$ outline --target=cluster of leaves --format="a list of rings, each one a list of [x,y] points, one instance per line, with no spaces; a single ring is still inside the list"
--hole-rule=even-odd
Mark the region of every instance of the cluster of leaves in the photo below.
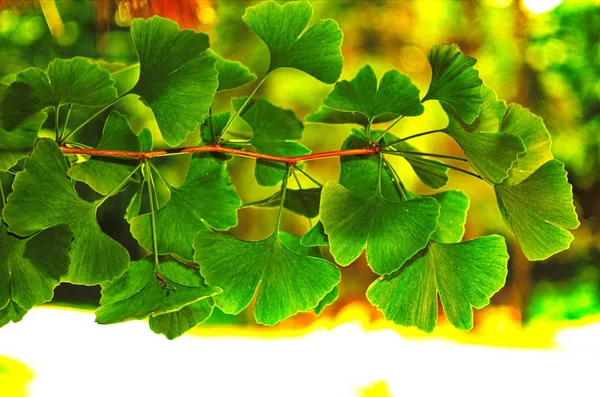
[[[501,214],[530,260],[541,260],[569,247],[572,236],[566,229],[579,226],[564,168],[550,153],[550,137],[541,119],[517,104],[506,105],[479,78],[474,59],[462,53],[456,45],[437,45],[427,53],[434,75],[424,98],[409,77],[391,69],[379,81],[370,65],[364,66],[352,80],[338,81],[342,71],[342,33],[335,21],[325,19],[310,25],[313,9],[306,0],[279,5],[270,0],[247,9],[243,19],[267,46],[271,63],[251,95],[232,99],[232,111],[213,115],[211,105],[218,92],[239,88],[256,80],[256,75],[238,62],[227,60],[210,50],[208,35],[178,28],[174,22],[159,17],[133,20],[130,33],[139,59],[140,78],[131,90],[119,94],[109,71],[92,61],[80,57],[54,60],[45,71],[33,67],[20,72],[10,85],[0,86],[0,171],[14,174],[11,194],[4,200],[0,230],[0,325],[19,321],[30,308],[50,300],[59,282],[87,285],[102,284],[101,306],[97,312],[97,322],[105,324],[149,317],[150,329],[173,339],[206,319],[215,305],[227,313],[239,314],[255,297],[254,312],[257,323],[272,325],[298,312],[319,311],[336,299],[341,267],[353,263],[365,249],[367,263],[381,277],[368,288],[367,298],[393,322],[432,331],[436,323],[438,294],[449,322],[462,330],[472,328],[472,307],[483,308],[506,281],[508,254],[503,236],[493,235],[462,241],[469,200],[461,191],[446,191],[425,197],[408,191],[387,156],[405,157],[424,184],[437,190],[447,184],[449,168],[464,171],[494,186]],[[126,95],[135,95],[152,110],[164,143],[174,148],[199,129],[198,145],[245,150],[245,155],[264,154],[290,158],[311,153],[299,141],[305,127],[292,111],[253,97],[261,83],[275,70],[286,67],[300,70],[323,82],[335,85],[320,109],[306,119],[311,122],[355,125],[340,150],[341,172],[338,182],[328,181],[324,186],[306,173],[298,162],[257,158],[254,176],[262,186],[281,185],[278,193],[257,202],[243,204],[229,178],[227,163],[231,155],[207,152],[193,154],[184,184],[172,187],[150,157],[96,157],[94,150],[151,151],[153,135],[146,129],[135,135],[125,116],[113,110],[106,119],[100,143],[83,159],[62,152],[85,146],[69,139],[84,125],[68,128],[70,112],[92,112],[95,118]],[[99,206],[131,184],[139,184],[124,216],[136,241],[150,254],[132,262],[126,248],[100,230],[96,217]],[[261,241],[244,241],[222,233],[237,224],[237,209],[248,206],[279,209],[273,233]],[[429,133],[446,133],[459,143],[473,172],[430,158],[437,155],[420,152],[406,141]],[[439,101],[450,121],[446,128],[399,139],[388,131],[403,118],[422,115],[427,100]],[[318,221],[302,238],[279,230],[284,209]],[[253,132],[243,146],[224,138],[238,116]],[[56,139],[37,137],[48,114],[55,114]],[[95,202],[83,200],[73,187],[82,182],[101,195]],[[316,183],[314,188],[287,188],[298,171]],[[158,188],[170,194],[167,203],[157,200]],[[67,119],[61,124],[59,117],[61,107],[67,106]],[[343,155],[352,149],[366,149],[362,155]],[[391,122],[386,130],[377,130],[375,125]]]

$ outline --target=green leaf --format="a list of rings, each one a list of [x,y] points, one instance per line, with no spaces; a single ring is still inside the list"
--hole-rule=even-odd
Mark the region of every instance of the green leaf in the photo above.
[[[441,243],[456,243],[461,241],[465,231],[465,227],[467,212],[469,205],[469,199],[463,191],[454,190],[437,193],[437,194],[428,197],[434,197],[440,205],[440,216],[438,219],[438,224],[436,230],[431,236],[431,240]]]
[[[573,203],[572,188],[567,179],[567,175],[562,162],[555,160],[550,160],[543,165],[528,178],[518,184],[512,185],[508,180],[501,184],[495,186],[496,194],[500,211],[506,224],[512,229],[528,259],[533,260],[543,260],[569,247],[573,237],[566,229],[578,228],[579,224]]]
[[[249,102],[240,115],[245,122],[252,128],[253,134],[252,138],[249,142],[253,145],[257,152],[288,157],[302,155],[310,153],[309,149],[293,140],[301,140],[304,127],[301,121],[297,118],[292,110],[280,108],[263,99],[254,99]],[[259,159],[256,163],[255,174],[258,183],[263,186],[273,186],[281,182],[286,172],[286,164],[269,161]],[[245,102],[247,97],[241,97],[232,99],[232,106],[237,112]]]
[[[509,171],[507,183],[512,184],[517,184],[525,180],[531,175],[540,167],[548,161],[553,159],[551,151],[551,137],[544,124],[543,120],[526,109],[516,104],[509,105],[502,121],[502,132],[519,137],[522,141],[525,147],[526,151],[519,154],[517,159]]]
[[[206,34],[193,32],[192,30],[179,30],[177,24],[167,19],[155,16],[146,20],[138,19],[133,20],[131,26],[131,36],[140,61],[140,77],[132,92],[140,95],[142,101],[152,109],[162,135],[168,145],[175,146],[183,142],[188,134],[192,133],[203,120],[208,111],[218,86],[218,73],[214,66],[217,60],[205,51],[209,46],[209,39]]]
[[[26,238],[21,238],[8,232],[6,226],[0,217],[0,309],[4,309],[10,302],[14,302],[20,308],[26,311],[33,307],[52,300],[54,288],[60,283],[60,278],[67,273],[70,261],[68,253],[73,235],[67,225],[60,225],[46,229],[36,234]]]
[[[138,137],[140,149],[142,151],[151,151],[153,148],[153,136],[151,130],[147,128],[145,128],[139,133]]]
[[[397,203],[389,201],[378,193],[369,198],[363,198],[355,195],[339,184],[330,181],[323,187],[321,206],[321,221],[329,238],[330,250],[337,263],[343,266],[348,265],[358,258],[366,245],[367,263],[377,274],[388,274],[400,268],[406,261],[427,245],[430,237],[436,228],[440,210],[437,201],[431,198],[421,198]]]
[[[71,178],[85,183],[100,194],[105,195],[117,187],[136,167],[140,160],[105,157],[97,157],[93,156],[85,162],[76,164],[69,169],[68,174]],[[139,139],[131,130],[127,118],[123,115],[113,110],[109,115],[105,123],[101,140],[95,149],[104,149],[136,151],[141,151]]]
[[[405,152],[418,152],[418,150],[407,142],[403,141],[390,146],[399,151],[404,152],[403,156],[409,163],[420,180],[426,185],[431,188],[438,189],[446,185],[448,181],[448,168],[442,163],[438,161],[423,158],[416,155],[411,155]]]
[[[423,113],[424,108],[420,101],[418,89],[407,76],[401,74],[395,70],[390,70],[384,74],[378,86],[377,78],[371,66],[366,64],[351,81],[343,80],[336,83],[334,89],[322,103],[328,107],[336,110],[363,114],[369,121],[381,115],[393,114],[395,118],[402,116],[417,116]]]
[[[52,140],[40,139],[31,156],[25,160],[24,171],[18,173],[13,184],[13,191],[8,197],[7,204],[3,212],[4,220],[9,226],[9,232],[25,237],[58,224],[67,224],[75,236],[70,253],[71,263],[69,271],[63,279],[72,283],[90,285],[117,277],[125,271],[129,262],[129,257],[126,249],[102,232],[96,220],[96,212],[102,201],[88,202],[78,196],[66,175],[67,169],[64,157],[60,149]]]
[[[325,296],[313,310],[316,315],[320,315],[325,308],[333,303],[338,299],[339,295],[339,289],[337,285],[336,287]]]
[[[15,80],[28,84],[33,87],[40,107],[59,106],[66,104],[75,104],[83,106],[99,106],[107,104],[118,97],[117,92],[114,86],[115,81],[110,77],[110,73],[88,59],[81,57],[76,57],[69,59],[55,59],[49,65],[46,72],[36,68],[27,69],[17,75]]]
[[[152,331],[158,334],[163,334],[170,340],[175,339],[204,321],[210,317],[215,305],[213,298],[207,298],[193,303],[186,306],[177,311],[155,316],[150,316],[149,321],[149,325]]]
[[[287,188],[286,191],[284,207],[289,210],[299,215],[309,218],[313,218],[319,215],[319,211],[321,188],[313,188],[296,190]],[[259,208],[278,208],[281,204],[281,191],[279,190],[271,196],[255,202],[244,204],[242,208],[252,207]]]
[[[473,325],[472,307],[481,308],[489,304],[489,298],[504,285],[507,272],[508,256],[504,239],[500,236],[491,235],[460,243],[450,244],[430,242],[426,249],[413,258],[396,273],[376,280],[367,290],[367,297],[370,302],[383,312],[387,319],[404,326],[415,326],[430,333],[435,327],[438,312],[437,295],[439,293],[446,317],[452,325],[463,330],[470,330]]]
[[[276,232],[266,239],[252,242],[242,241],[233,237],[200,230],[194,239],[195,261],[200,264],[201,272],[208,284],[223,288],[223,293],[214,297],[217,305],[226,313],[237,314],[249,305],[254,295],[258,294],[254,310],[256,321],[263,324],[272,325],[292,315],[313,309],[340,281],[340,272],[334,265],[323,259],[298,254],[285,247],[280,241]]]
[[[22,320],[25,315],[27,311],[11,300],[3,309],[0,309],[0,328],[9,323],[10,322],[16,323]]]
[[[462,53],[457,45],[440,44],[432,47],[428,53],[428,58],[432,68],[432,78],[429,89],[423,100],[437,100],[449,107],[458,114],[463,121],[470,124],[477,118],[482,104],[481,92],[482,81],[479,77],[479,73],[474,67],[477,60]]]
[[[366,117],[360,113],[354,112],[339,111],[323,106],[322,106],[313,114],[307,116],[306,121],[309,122],[333,124],[358,124],[366,127],[368,123]],[[398,116],[394,113],[385,113],[373,119],[372,124],[387,122],[393,120]]]
[[[211,117],[207,117],[201,126],[201,136],[203,143],[207,144],[211,143],[215,143],[219,141],[219,138],[223,135],[223,131],[229,120],[232,115],[228,112],[217,114]],[[211,126],[212,122],[212,129],[214,129],[214,134],[215,136],[213,140]]]
[[[305,72],[323,82],[329,84],[335,83],[341,74],[343,63],[341,48],[343,34],[336,22],[330,19],[319,21],[306,30],[312,15],[312,7],[308,1],[303,0],[288,3],[282,6],[273,1],[267,1],[247,9],[243,17],[244,22],[257,34],[268,47],[270,55],[270,64],[268,72],[285,67],[297,69]]]
[[[188,260],[192,259],[193,254],[191,245],[195,234],[200,230],[207,230],[205,223],[218,230],[225,230],[237,224],[237,210],[241,204],[241,200],[237,194],[232,184],[224,162],[209,156],[193,155],[187,177],[183,185],[178,188],[169,187],[171,198],[163,208],[156,212],[155,217],[157,237],[157,247],[159,254],[165,254],[172,253]],[[151,219],[150,213],[133,218],[131,225],[131,233],[143,247],[150,251],[153,249]]]
[[[501,183],[508,175],[508,171],[521,153],[525,152],[525,146],[517,134],[513,134],[502,131],[502,122],[506,108],[506,103],[498,99],[495,92],[487,86],[482,85],[481,92],[483,102],[479,116],[470,124],[466,124],[454,110],[445,104],[442,105],[449,118],[449,125],[444,131],[449,135],[460,145],[471,165],[485,180],[493,184]]]
[[[0,93],[0,131],[12,131],[33,115],[41,110],[44,106],[40,104],[36,96],[33,88],[27,84],[19,82],[14,82],[4,88]]]
[[[379,158],[375,155],[354,155],[352,156],[345,156],[340,158],[340,172],[339,183],[351,192],[356,195],[363,198],[369,198],[376,194],[379,174]],[[361,131],[357,129],[352,129],[352,133],[344,142],[342,146],[342,150],[365,148],[368,145],[366,139]],[[391,201],[399,201],[400,198],[392,179],[387,172],[382,172],[382,191],[385,198]],[[374,130],[373,133],[378,133]]]
[[[21,158],[25,157],[30,153],[34,146],[38,136],[38,132],[45,121],[47,116],[43,111],[30,116],[19,124],[15,129],[9,132],[0,126],[0,171],[7,171],[18,162]]]
[[[217,92],[239,88],[248,84],[255,80],[257,76],[241,63],[240,62],[228,60],[223,58],[218,54],[211,50],[207,52],[216,59],[215,67],[218,72],[218,80],[219,82]]]
[[[160,325],[166,319],[177,319],[179,311],[183,311],[190,305],[203,301],[211,307],[215,305],[212,296],[220,292],[219,288],[206,286],[197,269],[186,266],[171,259],[162,257],[157,270],[150,256],[141,260],[131,263],[127,272],[117,279],[103,284],[101,306],[96,312],[96,322],[103,324],[108,324],[120,322],[132,319],[142,319],[149,315],[156,316]],[[180,335],[190,328],[183,330],[173,338]],[[152,326],[152,316],[150,328],[157,332]],[[176,323],[172,327],[178,327]],[[164,328],[163,324],[158,328]]]
[[[329,245],[327,234],[325,232],[322,222],[318,221],[300,240],[301,244],[306,247],[325,246]]]

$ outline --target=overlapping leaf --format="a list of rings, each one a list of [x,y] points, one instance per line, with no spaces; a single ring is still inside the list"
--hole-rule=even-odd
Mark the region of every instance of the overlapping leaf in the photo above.
[[[403,141],[390,146],[399,152],[409,163],[420,180],[426,185],[434,189],[438,189],[446,185],[448,181],[448,168],[442,163],[438,161],[423,158],[415,154],[415,155],[409,154],[412,152],[418,152],[418,150],[407,142]]]
[[[508,256],[504,239],[500,236],[487,236],[460,243],[446,244],[431,241],[426,248],[404,265],[398,272],[375,281],[367,290],[367,299],[385,314],[386,318],[397,324],[408,326],[413,325],[429,333],[434,329],[438,313],[437,294],[439,293],[447,319],[457,328],[465,330],[471,329],[473,325],[472,307],[481,308],[489,303],[489,298],[503,286],[506,278]]]
[[[567,180],[566,172],[562,163],[556,160],[550,160],[544,164],[526,179],[517,184],[511,184],[509,180],[495,186],[499,208],[505,222],[515,234],[526,256],[531,260],[542,260],[569,247],[573,237],[566,229],[578,228],[579,224],[573,203],[572,189]]]
[[[35,306],[50,301],[53,296],[54,289],[60,282],[61,277],[67,273],[70,261],[68,253],[73,235],[68,226],[60,225],[49,228],[29,237],[21,238],[8,232],[6,226],[0,217],[0,327],[3,322],[1,313],[5,311],[5,315],[8,320],[16,322],[20,318],[16,314],[21,308],[24,312]]]
[[[25,237],[47,228],[62,224],[69,225],[75,237],[70,253],[71,263],[67,274],[64,279],[72,283],[89,285],[98,283],[115,278],[124,272],[130,259],[125,248],[102,232],[96,220],[96,212],[102,201],[88,202],[78,196],[66,175],[67,169],[64,157],[57,145],[48,139],[40,139],[31,156],[25,160],[24,170],[17,175],[13,184],[13,192],[9,195],[6,206],[3,211],[4,220],[9,226],[9,232]]]
[[[358,123],[364,125],[368,122],[383,116],[383,120],[392,119],[402,116],[417,116],[423,113],[424,108],[420,101],[419,90],[408,77],[395,70],[391,70],[385,73],[378,85],[377,78],[371,66],[367,65],[361,69],[351,81],[343,80],[336,83],[334,89],[323,102],[329,109],[352,113],[344,122],[355,118],[357,113],[365,117]],[[309,118],[309,121],[321,121],[330,118],[336,114],[327,109]]]
[[[511,134],[502,127],[504,115],[507,109],[505,101],[498,100],[495,91],[482,84],[481,91],[483,103],[478,117],[470,124],[465,123],[452,108],[444,104],[442,105],[449,118],[449,125],[444,131],[459,143],[471,165],[485,180],[492,184],[501,183],[508,175],[508,171],[521,153],[525,152],[525,147],[518,134]]]
[[[329,245],[328,240],[327,234],[325,232],[322,222],[319,220],[301,239],[300,241],[303,246],[308,247],[327,246]]]
[[[241,205],[241,201],[232,184],[224,162],[211,156],[194,155],[192,159],[186,180],[179,188],[169,187],[171,198],[164,207],[157,211],[155,216],[157,240],[157,247],[159,254],[173,253],[191,261],[193,255],[191,245],[195,234],[200,230],[207,230],[205,223],[218,230],[225,230],[237,224],[237,209]],[[131,223],[131,233],[145,249],[152,251],[152,231],[150,214],[144,214],[133,219]]]
[[[137,165],[137,160],[119,158],[101,157],[91,157],[88,161],[76,164],[69,169],[68,174],[71,178],[86,183],[93,189],[99,193],[105,195],[118,186],[121,181],[134,170]],[[102,137],[96,149],[105,149],[119,150],[140,151],[141,147],[137,136],[132,132],[126,117],[118,112],[114,111],[109,114],[104,126]]]
[[[85,106],[97,106],[104,105],[117,98],[117,91],[108,71],[103,69],[96,63],[82,57],[75,57],[70,59],[55,59],[49,65],[46,72],[36,68],[27,69],[17,75],[16,80],[27,84],[34,89],[38,105],[42,107],[53,106],[60,106],[66,104],[75,104]]]
[[[256,79],[256,75],[239,62],[225,59],[211,50],[208,50],[210,55],[216,58],[215,68],[218,72],[218,85],[217,92],[234,89],[247,85]]]
[[[280,241],[276,232],[266,239],[252,242],[242,241],[230,236],[200,230],[194,239],[195,261],[200,264],[201,272],[209,285],[220,286],[224,293],[215,296],[217,306],[227,313],[237,314],[249,305],[256,292],[257,296],[254,311],[257,322],[268,325],[272,325],[294,314],[314,309],[319,303],[340,281],[340,272],[335,266],[326,260],[296,253],[285,247]]]
[[[343,65],[343,60],[341,49],[343,34],[336,22],[330,19],[319,21],[306,30],[312,15],[312,7],[308,1],[302,0],[280,5],[273,1],[267,1],[247,9],[243,17],[245,22],[262,40],[268,47],[270,55],[270,61],[269,72],[279,68],[287,67],[301,70],[325,83],[332,84],[337,81],[341,73]]]
[[[13,131],[16,127],[22,124],[26,120],[44,108],[35,95],[35,91],[30,85],[20,82],[14,82],[9,85],[0,84],[0,131],[7,132]]]
[[[164,334],[170,339],[177,337],[206,319],[210,314],[214,305],[213,295],[220,293],[220,288],[206,286],[197,269],[185,266],[171,259],[162,258],[157,270],[150,256],[141,260],[131,263],[127,272],[114,281],[103,284],[101,306],[96,313],[96,321],[101,324],[109,324],[134,319],[140,319],[150,316],[150,328],[155,332]]]
[[[285,197],[284,207],[289,210],[297,214],[309,218],[313,218],[319,215],[319,211],[321,188],[310,188],[308,189],[287,189]],[[255,202],[244,204],[243,208],[249,207],[268,208],[273,208],[281,206],[281,191],[279,190],[271,196]]]
[[[309,149],[294,140],[302,139],[303,124],[295,115],[293,111],[280,108],[263,99],[257,99],[249,102],[240,115],[245,122],[252,128],[253,135],[250,141],[257,152],[288,157],[302,155],[310,153]],[[281,163],[259,159],[256,163],[255,175],[259,184],[265,186],[273,186],[282,181],[286,171],[286,165]],[[232,106],[237,112],[246,100],[246,97],[232,99]]]
[[[140,77],[132,92],[138,94],[144,103],[152,109],[165,142],[171,146],[178,145],[204,120],[219,84],[215,66],[216,58],[208,54],[209,40],[207,35],[189,30],[179,30],[177,24],[167,19],[155,16],[146,20],[136,19],[132,21],[131,34],[140,62]]]
[[[457,113],[463,121],[470,124],[477,118],[482,102],[480,90],[482,83],[478,72],[474,67],[476,60],[462,53],[457,45],[440,44],[432,47],[428,53],[428,57],[432,70],[432,78],[429,89],[423,100],[437,100]]]

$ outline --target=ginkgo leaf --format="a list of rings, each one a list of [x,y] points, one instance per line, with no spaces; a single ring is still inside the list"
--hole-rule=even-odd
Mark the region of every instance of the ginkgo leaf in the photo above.
[[[215,67],[218,72],[218,85],[217,92],[239,88],[248,84],[255,80],[257,76],[241,63],[237,61],[227,60],[211,50],[207,52],[216,59]]]
[[[249,102],[240,115],[245,122],[252,128],[253,135],[249,142],[253,145],[257,152],[288,157],[302,155],[310,153],[308,148],[294,141],[301,139],[304,127],[301,121],[297,118],[292,110],[280,108],[263,99],[254,99]],[[286,164],[258,159],[256,163],[255,174],[258,183],[263,186],[273,186],[282,181],[286,172]],[[237,112],[246,100],[246,96],[232,99],[232,106]]]
[[[404,326],[415,326],[430,333],[435,327],[438,313],[437,297],[439,293],[446,317],[451,324],[462,330],[470,330],[473,325],[472,307],[481,308],[489,304],[489,298],[504,285],[507,273],[508,255],[504,238],[500,236],[491,235],[460,243],[444,244],[431,241],[426,248],[418,254],[394,274],[377,279],[367,290],[367,298],[375,306],[382,311],[387,319]]]
[[[134,218],[139,215],[140,210],[144,191],[145,185],[144,183],[139,183],[136,190],[132,196],[130,201],[126,209],[124,217],[129,223]]]
[[[395,70],[391,70],[385,73],[378,85],[377,78],[371,66],[366,64],[351,81],[343,80],[336,83],[334,89],[322,103],[328,107],[336,110],[363,114],[366,119],[363,124],[368,120],[372,120],[376,117],[388,114],[393,114],[395,118],[402,116],[417,116],[423,113],[424,108],[420,100],[418,89],[407,76],[401,74]]]
[[[0,87],[4,87],[0,92],[0,132],[11,131],[38,112],[45,107],[43,106],[35,95],[35,91],[30,85],[16,81],[6,86],[0,85]]]
[[[448,181],[448,168],[442,163],[438,161],[423,158],[417,155],[411,155],[410,152],[418,152],[418,150],[407,142],[403,141],[390,146],[400,152],[412,167],[415,173],[424,184],[433,189],[438,189],[446,185]]]
[[[428,53],[428,57],[432,70],[432,78],[429,89],[423,100],[437,100],[454,110],[465,123],[471,123],[477,118],[482,104],[481,92],[482,81],[479,77],[479,73],[474,67],[476,60],[462,53],[457,45],[440,44],[432,47]]]
[[[307,116],[306,121],[309,122],[333,124],[358,124],[366,127],[368,123],[366,118],[363,114],[355,112],[340,111],[323,106],[322,106],[313,114]],[[394,113],[386,113],[376,117],[372,120],[372,124],[387,122],[396,119],[398,116]]]
[[[223,112],[225,113],[216,114],[211,117],[207,117],[201,126],[201,138],[204,143],[217,143],[222,135],[225,127],[229,121],[231,114],[228,112]]]
[[[151,151],[153,148],[153,136],[151,130],[147,128],[144,128],[138,135],[139,144],[141,152],[142,151]]]
[[[324,259],[298,254],[285,247],[280,241],[276,233],[263,240],[251,242],[239,240],[233,237],[200,230],[194,239],[195,261],[200,264],[201,273],[209,285],[220,286],[224,293],[215,296],[216,305],[226,313],[237,314],[249,305],[254,295],[257,294],[254,312],[257,323],[272,325],[292,315],[313,309],[340,281],[340,272],[334,265]]]
[[[109,324],[134,319],[141,319],[150,315],[158,316],[176,313],[188,306],[200,301],[205,300],[214,307],[213,295],[220,293],[220,288],[206,286],[197,269],[186,266],[168,258],[162,257],[157,270],[151,257],[147,257],[129,264],[129,269],[120,277],[115,280],[103,284],[102,289],[101,307],[96,311],[96,322],[102,324]]]
[[[204,321],[209,318],[213,311],[215,303],[213,298],[206,298],[187,305],[177,311],[159,315],[151,315],[149,319],[149,325],[151,330],[158,334],[162,334],[170,340],[175,339]]]
[[[556,160],[549,160],[525,180],[517,184],[510,184],[508,180],[501,184],[495,186],[499,208],[505,222],[514,232],[525,255],[531,260],[542,260],[569,247],[573,237],[566,229],[578,228],[579,224],[573,203],[572,187],[568,182],[563,163]]]
[[[12,301],[20,308],[26,311],[35,306],[50,301],[53,296],[54,289],[60,282],[61,277],[67,273],[70,261],[68,253],[73,235],[67,225],[60,225],[49,228],[27,238],[21,238],[8,232],[6,226],[0,217],[0,309],[4,309]]]
[[[47,117],[46,113],[40,112],[29,116],[18,125],[11,131],[8,131],[0,126],[0,171],[7,171],[13,166],[22,158],[27,156],[32,150],[37,139],[39,130],[45,121]]]
[[[324,246],[329,246],[327,234],[325,232],[322,222],[318,221],[300,240],[301,244],[307,247]]]
[[[339,297],[339,289],[337,286],[325,296],[313,310],[316,315],[320,315],[325,308],[330,305],[334,303]]]
[[[551,151],[551,138],[549,133],[544,124],[543,120],[526,109],[516,104],[510,104],[505,113],[502,121],[501,132],[519,137],[522,141],[526,150],[524,153],[520,153],[509,171],[507,183],[512,184],[517,184],[525,180],[544,164],[553,158]]]
[[[50,139],[40,139],[33,151],[32,155],[25,160],[24,170],[18,173],[13,184],[13,191],[8,197],[6,206],[3,211],[4,220],[9,226],[9,232],[25,237],[57,224],[67,224],[75,235],[70,252],[71,264],[64,280],[77,284],[91,285],[115,278],[125,271],[129,262],[129,256],[126,249],[108,236],[100,229],[96,217],[96,212],[103,200],[88,202],[80,198],[73,188],[66,174],[67,168],[64,157],[59,147]]]
[[[273,1],[267,1],[246,9],[243,20],[262,40],[268,47],[270,55],[270,65],[267,73],[276,69],[285,67],[297,69],[305,72],[323,82],[329,84],[335,83],[341,74],[343,63],[341,48],[343,34],[336,22],[330,19],[319,21],[306,30],[312,16],[312,7],[308,1],[302,0],[280,5]]]
[[[157,247],[159,254],[175,254],[188,260],[192,259],[193,254],[191,245],[195,234],[200,230],[207,230],[205,223],[218,230],[225,230],[237,224],[237,210],[241,204],[241,200],[232,184],[224,162],[211,156],[193,155],[186,180],[183,185],[177,188],[169,186],[171,198],[164,207],[155,213]],[[131,233],[143,247],[152,252],[152,237],[151,214],[143,214],[131,220]]]
[[[299,215],[309,218],[313,218],[319,215],[319,211],[321,188],[297,189],[288,189],[286,191],[284,206],[287,209]],[[248,203],[243,205],[242,208],[254,207],[259,208],[275,208],[281,206],[281,191],[279,190],[271,196],[255,202]]]
[[[399,202],[390,202],[378,192],[370,198],[358,197],[338,183],[329,181],[323,189],[321,203],[321,221],[328,236],[330,250],[337,263],[343,266],[348,265],[358,258],[366,246],[368,264],[377,274],[389,274],[401,267],[406,261],[427,245],[431,234],[435,231],[440,210],[437,201],[432,198],[422,198]]]
[[[146,20],[138,19],[133,20],[131,26],[131,36],[140,61],[140,77],[132,92],[139,95],[141,100],[152,109],[163,138],[168,145],[175,146],[181,143],[201,123],[208,112],[218,86],[218,73],[215,67],[216,59],[206,52],[209,46],[208,35],[190,30],[180,30],[175,22],[155,16]]]
[[[440,205],[440,214],[437,227],[435,231],[430,239],[440,243],[456,243],[461,241],[465,232],[465,227],[467,211],[469,206],[469,200],[464,192],[456,190],[451,190],[442,192],[429,196],[435,198]]]
[[[106,104],[117,98],[117,91],[114,85],[115,81],[111,77],[109,72],[98,65],[83,57],[75,57],[70,59],[56,59],[51,62],[45,72],[37,68],[29,68],[17,74],[16,80],[27,84],[33,87],[40,106],[60,106],[66,104],[75,104],[83,106],[98,106]]]
[[[137,160],[107,157],[92,157],[85,162],[76,164],[69,169],[68,174],[71,178],[85,183],[100,194],[105,195],[118,186],[121,181],[127,177],[136,167],[139,161]],[[123,115],[113,110],[109,115],[105,123],[101,139],[95,149],[106,149],[136,151],[141,151],[139,139],[131,130],[127,118]]]
[[[22,320],[25,315],[27,311],[11,300],[3,309],[0,309],[0,328],[9,323],[10,322],[16,323]]]
[[[521,153],[525,152],[525,147],[518,135],[502,131],[502,121],[507,108],[505,102],[498,99],[495,92],[489,87],[482,85],[481,92],[483,102],[479,115],[471,124],[465,123],[457,113],[450,107],[442,103],[442,105],[449,119],[449,124],[444,131],[449,135],[461,146],[471,166],[487,181],[493,184],[501,183],[508,175],[508,171]]]

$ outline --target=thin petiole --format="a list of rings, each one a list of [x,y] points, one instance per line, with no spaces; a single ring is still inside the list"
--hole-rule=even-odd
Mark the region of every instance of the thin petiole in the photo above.
[[[386,167],[389,172],[396,189],[401,197],[403,201],[406,201],[408,198],[406,194],[405,188],[392,164],[390,163],[384,158],[384,162]]]
[[[303,189],[300,181],[295,171],[295,167],[293,167],[292,170],[292,174],[295,180],[298,187],[298,189],[302,190]],[[309,223],[310,228],[314,227],[311,219],[307,217],[307,219]],[[307,204],[302,200],[302,196],[300,196],[300,200],[303,202],[301,203],[305,205]]]
[[[117,74],[123,72],[136,68],[140,66],[140,64],[139,62],[127,66],[119,70],[115,71],[112,72],[111,75]]]
[[[123,98],[129,93],[125,92],[124,94],[112,101],[92,115],[67,135],[61,138],[61,143],[65,141],[86,125],[96,117],[101,114],[107,109]]]
[[[386,128],[384,132],[387,132],[392,128],[405,117],[403,116],[401,116],[389,126]],[[386,134],[382,134],[382,138],[384,135]]]
[[[169,187],[171,186],[162,175],[156,166],[150,161],[148,161],[148,163],[150,166],[156,173],[165,185],[165,186]]]
[[[379,155],[378,175],[377,186],[377,193],[380,195],[382,195],[382,177],[383,165],[384,157],[381,155]]]
[[[151,230],[153,246],[153,252],[155,268],[155,272],[158,272],[159,263],[158,254],[158,249],[156,233],[155,207],[154,202],[155,192],[151,170],[148,160],[144,161],[146,176],[146,180],[149,200],[151,224]]]
[[[258,83],[257,85],[251,93],[246,99],[242,105],[229,120],[223,129],[221,133],[222,137],[227,131],[231,125],[239,115],[245,108],[261,86],[268,76],[270,72],[269,70],[262,78]]]
[[[211,135],[212,142],[213,144],[217,142],[218,141],[216,138],[214,126],[212,110],[212,106],[210,107],[209,108],[209,119]]]
[[[444,131],[439,129],[438,129],[436,130],[432,130],[423,132],[416,134],[403,138],[401,138],[395,141],[389,142],[391,143],[387,143],[382,147],[387,147],[392,146],[398,143],[402,142],[419,137],[424,136],[435,133],[442,132]]]
[[[6,205],[6,199],[2,184],[1,179],[0,180],[0,195],[2,204],[2,208],[4,208]]]
[[[386,150],[381,152],[383,153],[402,157],[409,156],[423,156],[439,158],[465,162],[469,162],[466,158],[444,155],[432,153],[416,152],[410,151],[392,150]]]
[[[294,169],[299,171],[301,173],[317,186],[322,188],[323,186],[323,184],[322,184],[314,178],[300,168],[296,166],[294,166]]]
[[[59,119],[60,105],[54,107],[55,111],[55,141],[58,142],[59,142],[60,135],[59,134]]]
[[[449,168],[466,174],[474,177],[478,179],[483,180],[483,178],[479,175],[470,171],[457,167],[452,165],[446,164],[444,162],[444,166]]]
[[[61,141],[62,140],[62,136],[64,136],[69,122],[71,113],[73,106],[73,104],[69,104],[65,121],[63,127],[62,132],[60,136]]]
[[[275,232],[278,232],[283,211],[285,199],[286,197],[287,187],[289,179],[289,176],[291,172],[291,166],[287,165],[286,173],[282,182],[281,187],[281,202],[279,208],[276,222],[275,227]]]
[[[99,206],[103,203],[109,198],[115,194],[120,191],[120,190],[131,178],[135,173],[136,172],[141,168],[142,164],[138,164],[136,168],[114,188],[107,194],[101,198],[96,201],[97,205],[98,206]]]

